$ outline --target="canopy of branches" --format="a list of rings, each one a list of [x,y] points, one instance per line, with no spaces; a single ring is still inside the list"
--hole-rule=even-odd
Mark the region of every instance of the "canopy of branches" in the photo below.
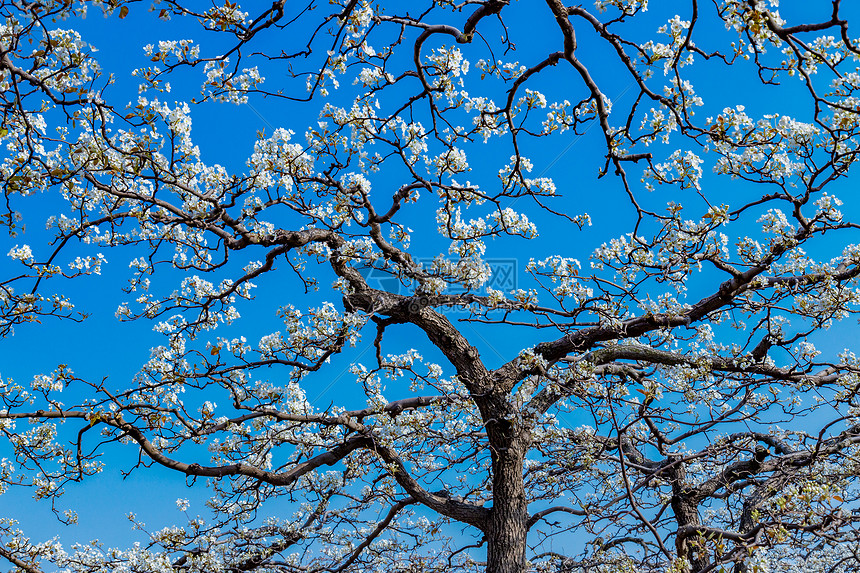
[[[0,177],[3,187],[0,293],[0,494],[0,560],[9,571],[128,572],[653,572],[856,571],[860,565],[860,368],[853,315],[860,311],[860,197],[848,178],[860,151],[860,42],[851,36],[852,5],[830,2],[598,0],[592,4],[483,0],[253,2],[162,0],[10,0],[0,3]],[[164,480],[190,489],[154,528],[132,515],[124,545],[101,543],[72,525],[87,512],[62,494],[100,496],[97,474]],[[68,525],[29,529],[9,508],[32,497]],[[156,488],[128,493],[145,501],[158,499]],[[111,500],[111,511],[128,512],[122,500]],[[122,353],[104,350],[121,339]]]

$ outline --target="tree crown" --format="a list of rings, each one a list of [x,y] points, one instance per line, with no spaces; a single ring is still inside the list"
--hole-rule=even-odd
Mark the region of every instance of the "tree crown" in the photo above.
[[[778,2],[726,0],[651,7],[643,0],[599,0],[592,6],[491,0],[402,4],[353,0],[288,5],[54,1],[0,5],[0,134],[7,262],[0,283],[0,330],[11,350],[63,335],[34,365],[3,357],[0,488],[27,487],[66,523],[78,518],[61,496],[103,472],[155,472],[195,488],[176,502],[184,520],[154,531],[132,516],[141,536],[126,548],[38,540],[11,517],[0,520],[0,558],[22,571],[491,571],[848,571],[857,568],[857,360],[846,332],[860,300],[857,208],[848,179],[860,138],[860,44],[849,35],[850,9],[839,1],[780,12]],[[122,332],[122,352],[113,358],[98,353]],[[129,36],[111,39],[107,25]]]

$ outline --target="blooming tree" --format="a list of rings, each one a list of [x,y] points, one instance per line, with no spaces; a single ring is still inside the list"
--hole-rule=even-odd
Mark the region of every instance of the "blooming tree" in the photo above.
[[[7,254],[0,283],[0,331],[5,337],[47,332],[58,321],[85,321],[90,310],[71,295],[81,282],[127,293],[116,319],[157,331],[163,343],[142,349],[139,372],[127,381],[75,375],[75,356],[22,382],[0,378],[0,490],[27,487],[69,523],[77,518],[59,496],[101,472],[147,472],[159,465],[208,500],[206,513],[176,502],[189,518],[159,530],[130,532],[128,547],[68,542],[20,529],[12,514],[0,518],[0,555],[14,571],[344,572],[349,571],[854,571],[859,565],[860,362],[849,338],[826,334],[860,309],[857,197],[846,181],[860,147],[860,42],[852,37],[841,0],[814,3],[781,15],[776,0],[692,0],[649,7],[646,0],[598,0],[593,6],[487,0],[396,2],[260,3],[100,0],[11,0],[0,5],[0,134]],[[245,160],[226,166],[209,162],[192,136],[192,118],[229,117],[233,105],[284,106],[290,118],[259,132]],[[520,289],[494,288],[492,259],[512,252],[539,254],[519,265]],[[153,35],[148,46],[99,46],[100,30],[133,22]],[[106,69],[95,48],[133,51],[145,62],[134,70]],[[544,176],[554,155],[576,174],[578,188]],[[269,323],[240,316],[266,301],[277,301]],[[334,382],[340,397],[314,404],[308,392]],[[556,155],[581,135],[594,145]],[[586,198],[599,185],[608,209]],[[222,125],[221,131],[240,138],[242,128]]]

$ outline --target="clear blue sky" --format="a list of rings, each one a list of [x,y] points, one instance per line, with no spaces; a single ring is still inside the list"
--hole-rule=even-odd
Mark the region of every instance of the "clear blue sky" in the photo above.
[[[127,298],[120,290],[128,275],[127,262],[136,255],[135,250],[104,252],[109,262],[101,276],[44,285],[67,293],[90,318],[82,324],[47,320],[43,325],[22,326],[0,346],[0,375],[27,384],[35,374],[46,372],[65,362],[80,376],[92,380],[107,378],[111,387],[125,387],[149,355],[150,348],[165,341],[150,330],[151,323],[119,323],[113,315],[119,303]],[[533,159],[536,171],[553,177],[568,213],[589,212],[594,226],[580,233],[529,206],[518,204],[538,225],[540,237],[533,241],[504,239],[489,243],[488,256],[519,260],[518,287],[529,287],[523,267],[528,260],[558,253],[578,258],[586,267],[590,252],[602,243],[629,230],[634,215],[617,180],[612,175],[598,181],[596,176],[604,155],[602,137],[597,128],[580,137],[570,134],[527,145],[524,153]],[[185,488],[183,476],[156,468],[136,472],[123,484],[115,466],[130,467],[134,449],[113,447],[104,459],[109,466],[105,474],[69,488],[59,505],[79,509],[82,522],[71,536],[64,530],[63,540],[98,537],[109,545],[127,543],[134,537],[124,512],[135,511],[150,525],[177,521],[176,497],[192,497],[191,513],[202,511],[206,490],[195,494]],[[258,131],[272,132],[272,126],[293,129],[299,141],[306,126],[316,118],[318,106],[256,98],[248,105],[208,104],[192,108],[193,135],[205,161],[222,164],[234,172],[243,172]],[[149,64],[141,46],[162,39],[199,38],[180,21],[156,26],[151,15],[142,15],[142,6],[133,6],[127,19],[103,19],[94,11],[85,22],[65,22],[100,50],[97,56],[105,71],[115,73],[118,83],[107,91],[108,100],[119,105],[136,97],[136,80],[128,76],[131,69]],[[715,62],[704,65],[690,77],[706,103],[701,116],[711,115],[725,107],[744,103],[750,116],[802,109],[792,97],[802,93],[801,86],[774,88],[755,87],[752,65],[741,65],[728,76],[725,67]],[[328,300],[339,304],[339,296],[323,286],[319,294],[302,295],[285,264],[277,274],[258,280],[259,301],[239,308],[244,317],[232,327],[217,331],[214,335],[243,334],[253,341],[279,327],[274,308],[289,301],[300,309]],[[560,35],[545,10],[535,10],[531,2],[519,2],[506,11],[517,46],[516,58],[528,66],[560,47]],[[333,400],[361,400],[345,370],[353,360],[373,362],[371,328],[356,348],[335,359],[325,373],[307,378],[307,394],[323,407]],[[462,326],[491,368],[513,358],[517,352],[553,334],[514,328]],[[579,53],[617,109],[628,106],[635,94],[628,77],[608,61],[606,48],[587,31],[581,30]],[[2,497],[6,515],[16,515],[35,538],[61,531],[50,519],[47,504],[28,503],[28,492],[10,492]],[[542,74],[531,86],[559,99],[579,100],[585,93],[570,68],[564,63]],[[501,144],[470,149],[471,181],[491,186],[497,169],[506,162],[511,149]],[[40,206],[34,206],[26,234],[0,240],[0,255],[17,243],[30,243],[38,257],[46,252]],[[690,191],[660,189],[642,196],[643,203],[661,211],[669,200],[685,203],[693,213],[703,210],[704,203]],[[385,351],[395,353],[414,345],[434,362],[444,362],[410,327],[399,327],[404,335],[387,341]],[[726,202],[749,190],[744,184],[707,176],[704,191]],[[191,77],[172,78],[173,92],[162,99],[169,101],[196,98],[200,70]],[[404,209],[405,222],[418,230],[435,227],[432,211],[420,209]],[[447,246],[419,232],[412,244],[417,257],[431,257]],[[385,202],[400,184],[384,172],[371,178],[375,195]],[[655,2],[646,20],[651,31],[672,15]],[[712,28],[704,37],[723,47],[731,33]],[[488,57],[481,43],[463,48],[470,60]],[[845,200],[857,190],[846,181],[832,191]],[[260,38],[263,47],[277,48],[282,37],[272,34]],[[330,99],[345,103],[353,86],[347,85]],[[783,13],[790,20],[793,10],[808,3],[784,2]],[[631,180],[637,181],[641,168],[630,165]],[[844,212],[857,212],[858,204],[846,201]],[[72,387],[64,398],[71,404],[77,397]],[[262,70],[271,85],[278,82],[277,76]],[[837,336],[829,350],[842,350]],[[44,200],[52,208],[57,202],[47,195]],[[835,332],[848,332],[854,321]],[[337,385],[322,394],[332,381]],[[137,18],[148,18],[146,26]]]

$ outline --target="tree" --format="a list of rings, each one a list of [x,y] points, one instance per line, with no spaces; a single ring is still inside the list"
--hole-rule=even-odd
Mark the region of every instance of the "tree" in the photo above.
[[[860,43],[849,36],[848,8],[838,0],[777,11],[777,0],[720,0],[648,6],[646,0],[599,0],[592,6],[488,0],[411,2],[234,3],[14,0],[0,6],[4,214],[9,252],[0,283],[0,332],[48,339],[55,325],[80,322],[121,287],[128,295],[116,313],[125,334],[153,329],[162,337],[133,379],[76,375],[79,365],[99,358],[74,356],[25,384],[2,379],[3,489],[29,487],[67,522],[76,518],[59,496],[100,472],[145,472],[157,465],[209,497],[210,513],[144,535],[126,549],[48,541],[0,519],[0,554],[15,571],[489,571],[854,571],[859,565],[860,366],[848,321],[860,303],[857,197],[846,181],[860,148]],[[287,110],[289,120],[259,132],[249,158],[226,166],[209,162],[191,135],[192,116],[211,122],[224,139],[248,137],[247,126],[230,125],[231,104]],[[152,34],[143,68],[103,70],[96,49],[108,26]],[[494,259],[519,257],[520,290],[494,288]],[[133,62],[138,46],[111,46],[106,61]],[[276,304],[278,323],[239,316]],[[340,396],[318,405],[307,396],[332,383]],[[556,181],[542,175],[563,157]],[[372,342],[373,358],[357,352],[361,341]],[[99,296],[81,296],[76,284],[98,289]]]

